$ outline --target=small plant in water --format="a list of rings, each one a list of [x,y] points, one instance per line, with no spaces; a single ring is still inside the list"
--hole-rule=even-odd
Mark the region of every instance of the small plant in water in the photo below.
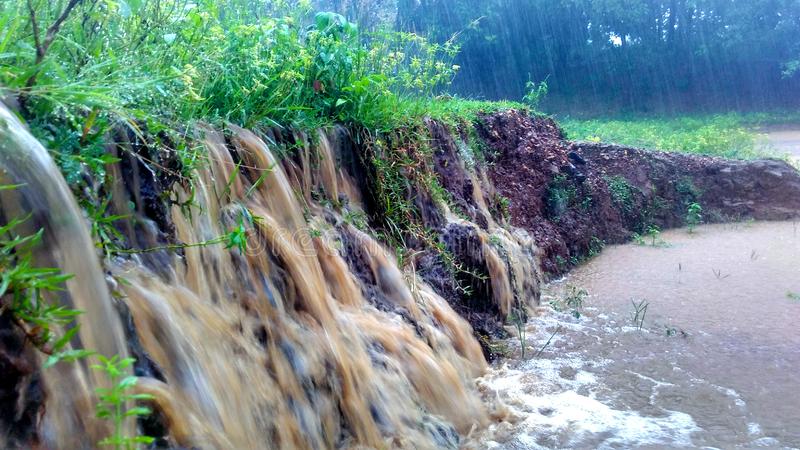
[[[634,310],[631,317],[633,324],[637,327],[638,331],[642,329],[649,304],[647,300],[643,299],[637,302],[636,300],[632,299],[631,301]]]
[[[561,325],[559,325],[554,332],[553,332],[545,343],[537,352],[534,356],[534,358],[538,358],[550,344],[557,333],[561,331]]]
[[[550,302],[551,307],[555,310],[560,312],[569,310],[571,315],[577,319],[581,317],[581,311],[583,307],[585,298],[588,296],[588,292],[584,289],[576,287],[577,286],[568,285],[564,298],[560,300],[554,300]]]
[[[682,329],[670,326],[665,325],[665,332],[667,337],[680,336],[686,339],[689,335]]]
[[[644,246],[661,247],[667,247],[668,243],[660,238],[661,232],[658,226],[654,225],[650,225],[646,228],[644,236],[635,232],[632,236],[634,242],[638,245]]]
[[[600,253],[605,246],[605,241],[593,235],[589,243],[588,250],[588,258],[592,258],[600,254]]]
[[[786,293],[786,297],[791,300],[798,301],[800,301],[800,293],[795,292],[791,291],[789,291]]]
[[[526,323],[526,316],[527,316],[523,310],[517,307],[514,307],[506,320],[514,325],[517,330],[518,338],[520,342],[521,355],[521,359],[525,359],[526,341],[526,331],[525,327]]]
[[[112,388],[100,388],[96,390],[100,400],[97,406],[97,417],[103,419],[112,421],[114,428],[113,435],[100,441],[99,445],[112,447],[116,450],[130,450],[137,448],[137,444],[150,445],[155,439],[149,436],[126,436],[123,425],[126,419],[149,415],[152,411],[147,407],[135,406],[128,409],[127,404],[135,401],[152,400],[153,396],[146,394],[138,394],[130,393],[131,389],[136,385],[138,378],[132,375],[126,376],[127,370],[136,360],[132,358],[120,358],[117,354],[110,358],[98,355],[99,364],[93,364],[92,368],[101,372],[107,376],[111,382]]]
[[[721,270],[722,269],[712,269],[712,271],[717,279],[720,280],[722,280],[727,278],[731,275],[729,274],[723,274]]]
[[[692,202],[687,209],[687,214],[685,219],[686,223],[689,233],[693,233],[697,225],[702,224],[702,206],[696,202]]]

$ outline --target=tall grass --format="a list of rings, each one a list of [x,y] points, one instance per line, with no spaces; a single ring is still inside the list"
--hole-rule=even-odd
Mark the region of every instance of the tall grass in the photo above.
[[[454,39],[437,45],[415,34],[384,31],[365,33],[336,13],[313,13],[309,1],[231,0],[216,1],[160,0],[132,0],[112,2],[100,0],[11,0],[0,3],[0,85],[7,99],[14,99],[33,132],[55,153],[68,176],[78,166],[104,167],[105,139],[110,128],[126,125],[137,134],[166,134],[155,145],[183,142],[178,132],[195,120],[216,123],[232,122],[245,127],[274,126],[309,128],[333,122],[355,123],[370,128],[390,128],[421,112],[417,98],[430,98],[450,82],[458,68],[451,63],[458,49]]]

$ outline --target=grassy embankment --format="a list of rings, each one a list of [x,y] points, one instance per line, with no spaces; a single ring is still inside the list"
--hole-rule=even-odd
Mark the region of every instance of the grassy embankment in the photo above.
[[[459,49],[455,39],[435,44],[416,34],[387,31],[364,32],[338,14],[313,12],[308,1],[236,0],[188,3],[181,0],[119,2],[20,0],[0,3],[0,86],[35,135],[49,149],[93,223],[107,223],[105,207],[110,199],[101,197],[98,187],[113,185],[108,165],[115,163],[108,146],[111,136],[132,135],[154,155],[164,152],[178,156],[184,184],[191,184],[196,170],[206,164],[205,150],[191,139],[195,122],[208,123],[223,129],[230,123],[252,129],[276,128],[301,131],[343,123],[372,143],[407,144],[427,148],[427,132],[420,119],[431,117],[452,125],[474,120],[477,113],[512,107],[525,108],[520,104],[479,102],[440,96],[459,69],[452,61]],[[393,148],[384,148],[375,168],[396,171],[405,163]],[[392,173],[393,179],[402,180],[402,173]]]
[[[569,118],[559,120],[569,139],[611,143],[669,151],[674,151],[741,159],[751,159],[763,157],[785,157],[766,143],[759,131],[763,127],[786,124],[797,124],[800,128],[800,112],[763,112],[759,113],[730,113],[710,115],[696,115],[669,117],[642,117],[595,119],[586,120]]]

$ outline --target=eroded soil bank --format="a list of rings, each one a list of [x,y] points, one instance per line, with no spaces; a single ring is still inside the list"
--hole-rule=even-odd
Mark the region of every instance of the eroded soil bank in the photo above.
[[[688,204],[697,203],[703,207],[705,222],[722,222],[749,218],[777,220],[795,217],[800,209],[800,178],[797,171],[787,163],[776,160],[738,161],[684,154],[651,151],[612,145],[565,141],[560,130],[554,122],[509,111],[485,117],[482,124],[482,135],[496,153],[490,164],[490,177],[500,195],[510,199],[511,224],[530,231],[542,253],[542,269],[549,274],[563,273],[587,256],[595,255],[604,244],[625,242],[634,233],[644,233],[650,225],[663,229],[681,226],[686,222]]]
[[[45,150],[9,112],[3,135],[3,184],[23,185],[0,204],[7,218],[31,213],[31,226],[47,228],[41,264],[75,273],[60,300],[85,312],[74,344],[97,350],[112,341],[116,347],[105,354],[133,354],[140,388],[155,396],[153,421],[140,421],[140,429],[168,448],[455,448],[490,425],[511,427],[506,407],[493,401],[491,390],[480,392],[474,381],[502,351],[496,340],[508,337],[504,325],[512,316],[523,320],[539,303],[542,280],[567,271],[608,244],[624,241],[655,226],[665,228],[684,225],[690,205],[702,205],[704,220],[712,222],[743,218],[787,219],[800,214],[800,174],[781,160],[740,162],[565,141],[554,121],[512,110],[480,115],[474,123],[449,124],[428,120],[380,136],[356,127],[338,127],[302,132],[283,129],[197,128],[190,141],[208,158],[186,178],[177,157],[158,145],[158,138],[120,129],[107,150],[120,158],[107,168],[116,182],[71,192]],[[0,343],[0,365],[3,375],[0,447],[90,448],[107,433],[91,412],[97,386],[103,385],[84,364],[40,370],[41,357],[6,320]],[[111,213],[102,256],[89,237],[89,225],[76,203]],[[68,230],[57,216],[65,204],[80,233]],[[572,439],[570,431],[550,433],[549,440]],[[527,397],[527,407],[554,399]],[[616,364],[626,364],[625,353],[608,357]],[[684,437],[685,426],[662,425]],[[579,334],[559,345],[581,344]],[[689,413],[673,417],[684,425]]]
[[[627,447],[800,448],[800,392],[797,388],[796,370],[800,365],[800,330],[795,322],[800,315],[800,231],[796,222],[755,223],[703,226],[692,235],[681,229],[663,234],[661,246],[622,245],[609,247],[598,257],[544,288],[543,304],[553,301],[563,312],[555,312],[547,305],[528,323],[528,359],[497,365],[481,383],[499,390],[501,397],[519,417],[518,423],[494,425],[494,433],[479,444],[496,448],[612,448]],[[574,287],[589,292],[577,319],[572,308],[561,304]],[[642,323],[634,320],[635,306],[645,302],[647,309]],[[511,340],[509,344],[518,354],[519,341]],[[550,337],[552,341],[538,354]]]

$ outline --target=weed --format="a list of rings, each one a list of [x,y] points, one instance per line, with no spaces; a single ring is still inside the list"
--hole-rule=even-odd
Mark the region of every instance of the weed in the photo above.
[[[566,176],[559,174],[554,177],[548,186],[547,195],[547,204],[548,210],[551,216],[557,219],[571,206],[575,203],[578,193],[576,187],[572,185]]]
[[[610,177],[605,177],[612,200],[622,211],[629,213],[633,211],[633,192],[633,188],[623,176],[612,176]]]
[[[496,204],[501,216],[507,221],[511,220],[510,219],[510,209],[511,203],[509,199],[503,195],[497,194],[495,198],[495,204]]]
[[[577,319],[581,317],[581,312],[583,308],[585,299],[588,295],[587,290],[570,285],[568,285],[563,299],[554,300],[550,302],[551,307],[556,311],[561,312],[569,310],[571,315]]]
[[[542,99],[547,95],[549,88],[546,80],[537,83],[531,80],[526,83],[526,93],[523,98],[523,102],[528,105],[532,109],[537,109]]]
[[[649,225],[646,229],[646,235],[641,235],[637,233],[633,233],[632,237],[634,241],[637,245],[657,247],[667,247],[669,244],[661,238],[661,232],[659,227],[655,225]]]
[[[665,333],[667,337],[671,337],[680,335],[680,336],[684,338],[688,338],[689,335],[685,330],[670,326],[665,325]]]
[[[561,325],[559,325],[550,336],[543,346],[540,348],[534,356],[534,358],[538,358],[550,344],[557,333],[561,331]]]
[[[526,313],[521,308],[514,307],[508,316],[507,321],[513,324],[516,328],[521,350],[521,359],[525,359],[526,345],[526,328],[525,328],[527,317]]]
[[[190,248],[205,247],[224,243],[225,249],[238,249],[241,254],[245,253],[247,248],[247,225],[252,226],[254,221],[259,219],[254,216],[250,216],[249,211],[241,215],[237,225],[225,234],[212,239],[194,243],[187,243],[171,244],[141,249],[129,249],[115,248],[109,251],[109,254],[135,254],[148,253],[166,250],[170,251],[179,250]],[[248,225],[244,224],[247,220]]]
[[[98,354],[98,364],[92,364],[92,369],[102,372],[111,382],[112,388],[97,388],[99,399],[97,406],[97,418],[108,420],[113,423],[113,434],[98,443],[102,446],[111,446],[116,450],[132,450],[140,444],[149,445],[155,440],[151,437],[139,435],[129,436],[125,435],[123,426],[128,418],[150,415],[152,410],[143,406],[126,407],[131,402],[153,400],[154,397],[148,394],[134,394],[129,391],[136,385],[138,377],[126,374],[136,360],[132,358],[121,358],[117,355],[107,358]]]
[[[690,177],[683,177],[676,183],[676,190],[682,200],[687,207],[699,200],[702,192],[694,183]],[[702,212],[702,208],[701,210],[697,212]]]
[[[721,270],[722,269],[712,269],[712,271],[714,274],[716,278],[716,279],[721,280],[728,278],[730,275],[731,274],[723,274]]]
[[[633,324],[637,327],[638,331],[642,329],[646,315],[649,304],[650,303],[643,299],[637,302],[633,298],[631,301],[633,307],[633,311],[631,317]]]
[[[48,355],[42,368],[49,368],[60,362],[71,362],[95,355],[94,351],[83,349],[71,349],[67,346],[76,336],[80,328],[72,323],[82,311],[67,308],[47,300],[46,296],[62,290],[64,283],[72,276],[61,274],[58,269],[32,267],[33,249],[42,241],[43,229],[30,236],[19,236],[14,233],[15,228],[25,222],[25,218],[12,220],[0,228],[0,313],[10,313],[13,321],[25,334],[30,342],[40,351]],[[144,436],[125,437],[122,433],[122,425],[126,418],[150,414],[149,409],[142,408],[125,409],[125,403],[134,400],[150,400],[151,396],[124,393],[136,383],[137,378],[132,376],[120,379],[134,359],[121,359],[117,356],[107,359],[101,355],[97,356],[102,365],[92,365],[108,375],[114,386],[110,389],[97,388],[97,392],[101,400],[98,406],[98,417],[111,419],[114,423],[114,434],[98,444],[111,445],[120,450],[134,449],[135,444],[150,444],[154,439]],[[57,329],[67,329],[61,336],[57,336]],[[1,189],[9,189],[5,185]]]
[[[696,226],[702,223],[702,206],[696,202],[691,202],[687,208],[687,212],[685,220],[689,233],[693,233]]]
[[[395,248],[396,259],[397,265],[400,269],[404,268],[406,264],[409,251],[405,247],[399,246]]]
[[[605,246],[605,241],[593,235],[589,242],[588,249],[588,258],[592,258],[600,254]]]
[[[33,251],[42,241],[43,229],[30,236],[21,236],[15,233],[16,228],[25,222],[28,218],[17,218],[0,227],[0,313],[9,313],[15,323],[37,349],[49,356],[45,363],[46,368],[60,361],[71,361],[88,356],[91,352],[70,349],[66,347],[78,331],[77,325],[73,325],[75,318],[81,314],[80,310],[70,309],[48,300],[49,295],[63,290],[63,285],[72,276],[63,274],[56,268],[39,268],[33,266]],[[62,335],[58,335],[58,329],[67,329]],[[12,189],[16,187],[0,186],[0,189]]]
[[[344,213],[343,218],[345,223],[349,224],[362,231],[368,230],[368,223],[366,214],[359,210],[349,210]]]
[[[800,301],[800,293],[795,292],[791,291],[789,291],[786,293],[786,297],[791,300],[798,301]]]
[[[562,271],[566,269],[568,264],[567,260],[565,259],[560,255],[556,255],[555,257],[555,261],[557,266],[559,270],[563,270]]]
[[[502,241],[500,237],[494,234],[490,235],[489,240],[490,244],[491,244],[496,247],[502,247]]]

